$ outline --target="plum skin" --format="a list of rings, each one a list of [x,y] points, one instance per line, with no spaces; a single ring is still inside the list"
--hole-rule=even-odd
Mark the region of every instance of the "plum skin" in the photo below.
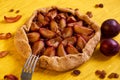
[[[113,39],[106,39],[102,40],[102,42],[100,44],[100,51],[106,56],[112,56],[116,55],[119,51],[120,47],[119,43]]]
[[[105,38],[111,38],[116,36],[116,34],[117,36],[120,31],[120,26],[118,22],[114,19],[108,19],[106,20],[102,23],[101,28],[102,37]]]

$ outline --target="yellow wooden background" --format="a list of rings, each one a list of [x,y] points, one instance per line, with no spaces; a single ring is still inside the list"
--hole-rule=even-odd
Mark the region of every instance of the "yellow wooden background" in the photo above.
[[[80,12],[84,14],[88,11],[92,11],[93,15],[93,18],[91,18],[99,24],[99,27],[105,19],[113,18],[120,22],[120,0],[0,0],[0,33],[4,33],[11,32],[13,35],[14,37],[14,34],[19,27],[24,24],[26,20],[30,17],[33,11],[39,8],[51,6],[68,7],[72,8],[76,8],[80,9]],[[116,73],[120,74],[120,52],[115,56],[110,58],[103,55],[99,52],[99,44],[93,55],[91,59],[84,64],[77,68],[78,69],[82,72],[81,73],[79,76],[72,76],[71,73],[73,71],[70,71],[62,73],[49,71],[41,69],[36,69],[34,74],[33,75],[33,79],[31,80],[99,80],[99,79],[95,74],[94,72],[98,69],[99,70],[105,70],[107,73],[107,75],[111,73],[112,72],[118,72]],[[9,74],[13,74],[20,78],[20,76],[21,70],[25,61],[19,56],[21,55],[17,54],[16,50],[13,43],[13,36],[11,39],[5,40],[0,40],[0,51],[5,50],[9,51],[9,53],[6,57],[2,58],[0,58],[0,80],[3,80],[4,75]],[[4,22],[4,16],[14,16],[18,15],[15,13],[16,10],[20,10],[21,11],[17,14],[21,14],[22,16],[22,17],[18,22],[12,23],[8,23]],[[94,4],[104,3],[104,8],[94,8]],[[120,33],[115,39],[120,43]],[[10,9],[14,9],[14,12],[10,12],[9,11]],[[109,80],[107,77],[103,80]],[[119,78],[116,80],[120,80],[120,78]],[[111,79],[111,80],[115,80],[115,79]]]

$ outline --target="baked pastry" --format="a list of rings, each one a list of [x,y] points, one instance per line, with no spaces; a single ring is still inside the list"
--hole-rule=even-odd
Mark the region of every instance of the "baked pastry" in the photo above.
[[[90,19],[87,15],[83,15],[80,13],[79,13],[78,9],[72,10],[74,9],[69,8],[51,7],[47,8],[43,8],[36,10],[30,18],[23,26],[18,29],[15,35],[14,40],[14,41],[16,48],[24,58],[27,58],[31,53],[40,56],[39,60],[40,64],[40,67],[51,70],[60,71],[66,71],[74,68],[79,66],[85,62],[90,59],[95,48],[100,40],[100,30],[98,25]]]

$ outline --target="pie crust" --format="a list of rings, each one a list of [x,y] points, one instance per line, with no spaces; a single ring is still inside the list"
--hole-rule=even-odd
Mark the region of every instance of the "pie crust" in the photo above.
[[[31,45],[30,47],[28,36],[27,38],[27,34],[30,30],[30,28],[32,24],[33,20],[39,11],[40,12],[44,12],[42,13],[48,12],[53,9],[56,9],[62,12],[67,12],[72,14],[73,15],[77,16],[80,20],[84,20],[94,31],[94,36],[91,36],[93,37],[89,39],[82,50],[83,51],[76,54],[68,54],[64,56],[51,56],[51,57],[44,55],[40,56],[39,60],[40,64],[38,65],[42,68],[43,68],[56,71],[66,71],[70,70],[79,66],[88,60],[89,60],[93,53],[97,45],[100,40],[101,33],[98,25],[93,21],[86,15],[82,15],[78,10],[79,9],[74,10],[70,8],[62,8],[54,6],[55,7],[51,6],[53,7],[43,8],[39,9],[35,11],[34,12],[30,18],[23,26],[18,29],[14,37],[14,43],[17,50],[23,58],[28,58],[28,57],[32,52]]]

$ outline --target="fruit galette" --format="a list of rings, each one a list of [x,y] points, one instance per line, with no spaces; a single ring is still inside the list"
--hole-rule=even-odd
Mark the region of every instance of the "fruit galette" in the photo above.
[[[74,9],[68,8],[51,7],[49,8],[43,8],[35,11],[31,17],[21,28],[17,30],[14,40],[16,48],[21,54],[24,58],[27,58],[31,53],[35,55],[39,55],[40,56],[39,60],[40,64],[40,67],[45,68],[50,70],[61,71],[66,71],[74,68],[85,62],[91,57],[94,50],[100,39],[100,30],[98,25],[90,19],[87,15],[83,15],[80,13],[79,13],[78,9],[72,10]]]

